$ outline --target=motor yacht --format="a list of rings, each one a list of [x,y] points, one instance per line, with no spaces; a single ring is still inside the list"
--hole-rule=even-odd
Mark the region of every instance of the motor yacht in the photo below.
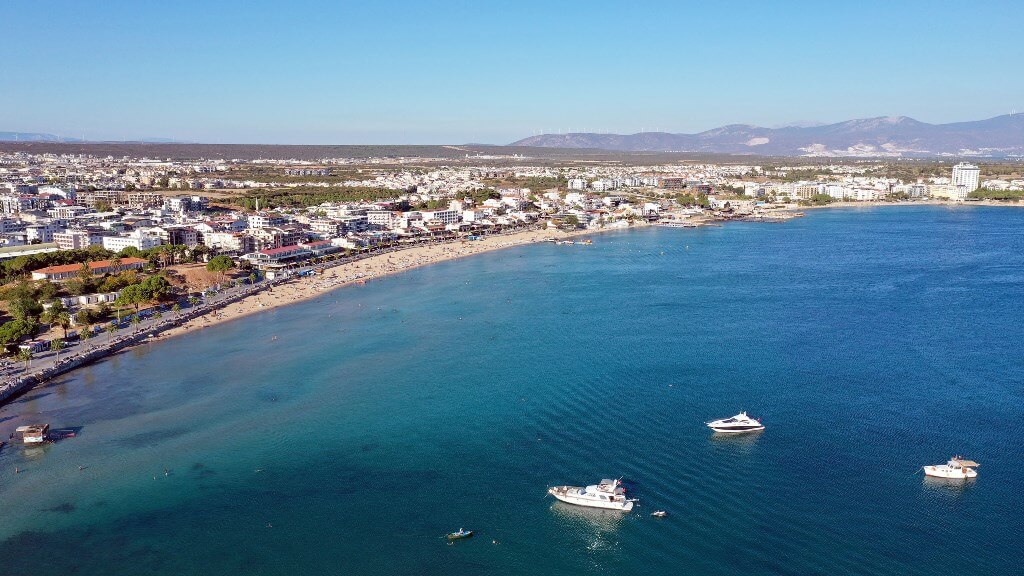
[[[977,462],[964,459],[958,456],[954,456],[944,465],[923,466],[924,473],[928,476],[952,479],[964,479],[977,477],[977,471],[974,469],[980,465]]]
[[[548,493],[561,501],[581,506],[617,510],[627,512],[633,509],[635,499],[627,499],[620,480],[603,479],[599,484],[584,487],[572,486],[556,486],[548,489]]]
[[[723,433],[745,433],[763,430],[764,427],[760,420],[749,417],[745,411],[732,417],[720,419],[705,424],[716,432]]]

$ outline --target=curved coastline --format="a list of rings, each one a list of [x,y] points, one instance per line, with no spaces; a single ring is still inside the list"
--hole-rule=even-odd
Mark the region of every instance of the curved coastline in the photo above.
[[[98,361],[142,343],[163,340],[225,322],[307,300],[336,289],[427,265],[511,247],[592,234],[617,229],[605,228],[596,230],[565,231],[557,229],[530,229],[490,235],[474,241],[460,240],[413,246],[392,251],[372,254],[330,265],[320,275],[309,277],[291,276],[242,288],[240,292],[184,310],[177,316],[163,320],[81,351],[70,353],[59,362],[49,362],[35,370],[23,373],[0,385],[0,406],[54,377],[69,373],[85,365]]]

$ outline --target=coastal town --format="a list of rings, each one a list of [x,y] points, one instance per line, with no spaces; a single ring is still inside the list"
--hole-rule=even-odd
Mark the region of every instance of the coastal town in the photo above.
[[[0,155],[0,309],[0,341],[5,353],[0,402],[33,382],[134,343],[140,337],[205,325],[198,317],[217,310],[221,320],[260,309],[251,302],[261,290],[279,286],[278,303],[297,300],[327,289],[434,261],[517,244],[547,240],[570,242],[569,236],[648,224],[694,228],[728,220],[779,221],[800,215],[801,208],[838,202],[967,202],[984,199],[978,191],[997,192],[1014,199],[1024,188],[1024,178],[982,178],[980,167],[965,162],[911,182],[889,175],[884,164],[861,163],[794,166],[689,163],[625,166],[615,163],[562,166],[523,157],[468,155],[464,158],[328,158],[317,160],[183,160],[13,152]],[[286,298],[279,295],[295,282],[306,282]],[[91,339],[108,332],[105,348]],[[121,328],[131,334],[113,336]]]
[[[1019,574],[1024,525],[1013,502],[1024,490],[1019,448],[1024,442],[1024,322],[1024,77],[1017,74],[1024,1],[955,7],[918,3],[512,2],[0,2],[6,83],[0,97],[0,576],[617,575],[929,575],[957,570],[986,575]]]

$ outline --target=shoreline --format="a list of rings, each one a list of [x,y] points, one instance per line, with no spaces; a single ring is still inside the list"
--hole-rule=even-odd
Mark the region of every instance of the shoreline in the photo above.
[[[913,200],[911,201],[841,201],[818,205],[788,205],[782,210],[791,211],[797,211],[836,208],[858,208],[881,207],[912,206],[972,207],[1024,207],[1024,202],[991,200],[964,201],[922,200]]]
[[[68,374],[86,365],[103,360],[140,344],[156,342],[181,336],[194,331],[311,299],[343,287],[437,263],[507,248],[645,226],[647,223],[621,228],[606,228],[591,230],[530,229],[486,236],[478,240],[447,241],[434,244],[418,245],[355,259],[326,267],[322,274],[304,277],[296,276],[260,283],[224,301],[205,302],[196,307],[183,310],[179,316],[161,321],[162,326],[151,326],[122,335],[112,341],[68,354],[58,365],[22,373],[0,386],[0,407],[56,377]]]
[[[151,340],[169,339],[197,330],[312,299],[338,289],[421,267],[502,249],[607,232],[646,226],[642,224],[621,228],[605,228],[594,230],[565,231],[557,229],[528,230],[484,237],[480,240],[449,242],[412,247],[381,254],[376,254],[327,268],[319,275],[307,277],[293,277],[273,286],[270,290],[256,293],[163,331]]]

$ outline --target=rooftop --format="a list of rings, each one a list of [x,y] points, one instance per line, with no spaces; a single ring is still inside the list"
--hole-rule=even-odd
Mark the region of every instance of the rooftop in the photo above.
[[[72,264],[52,266],[32,271],[36,273],[57,274],[78,271],[82,266],[81,262],[77,264]],[[91,271],[111,267],[111,260],[103,260],[86,263]],[[145,264],[148,260],[140,258],[129,257],[120,259],[120,266],[130,266],[136,264]]]

